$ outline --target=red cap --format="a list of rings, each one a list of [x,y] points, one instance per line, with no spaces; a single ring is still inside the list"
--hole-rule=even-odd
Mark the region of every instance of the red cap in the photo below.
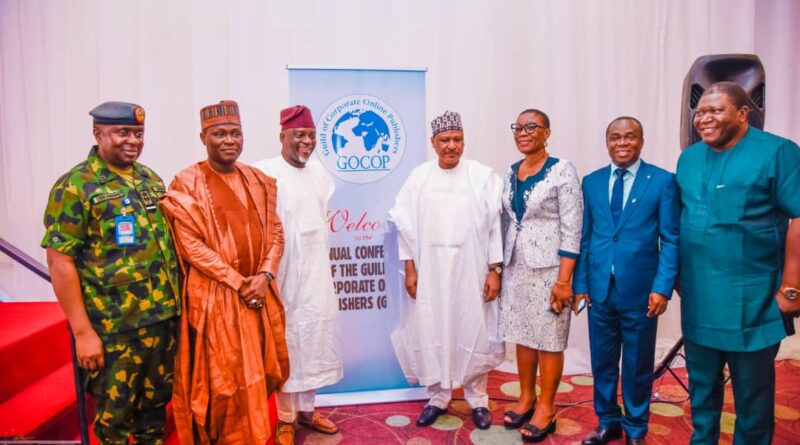
[[[201,109],[200,113],[202,130],[216,125],[229,124],[241,125],[238,104],[234,101],[225,100],[217,104],[207,106]]]
[[[294,128],[315,128],[315,126],[311,112],[306,106],[301,105],[298,105],[281,110],[280,114],[280,121],[282,130]]]

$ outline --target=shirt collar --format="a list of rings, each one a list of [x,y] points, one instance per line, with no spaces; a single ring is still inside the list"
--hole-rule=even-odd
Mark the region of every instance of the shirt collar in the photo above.
[[[98,179],[101,184],[108,182],[118,176],[110,169],[109,169],[106,163],[98,154],[98,146],[96,145],[91,148],[88,158],[89,166]],[[134,163],[133,170],[134,177],[138,176],[142,176],[149,179],[149,173],[144,169],[138,163]]]
[[[631,177],[635,177],[641,164],[641,158],[638,158],[634,164],[627,168],[627,172],[630,173]],[[610,165],[610,171],[612,178],[616,171],[620,169],[620,168],[612,162]]]

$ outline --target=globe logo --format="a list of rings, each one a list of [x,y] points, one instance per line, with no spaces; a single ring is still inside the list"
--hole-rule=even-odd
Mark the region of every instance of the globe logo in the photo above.
[[[368,183],[376,181],[386,176],[399,164],[405,149],[405,130],[401,120],[394,109],[386,102],[376,97],[365,95],[354,95],[339,99],[327,107],[318,121],[318,139],[321,150],[316,150],[323,164],[335,176],[345,181],[356,183]]]
[[[346,113],[340,118],[336,122],[333,128],[332,144],[335,152],[344,151],[351,139],[355,139],[354,144],[361,144],[360,148],[368,152],[373,150],[380,140],[380,149],[385,152],[389,150],[389,132],[388,125],[379,115],[372,111],[361,112],[361,110],[356,110]]]

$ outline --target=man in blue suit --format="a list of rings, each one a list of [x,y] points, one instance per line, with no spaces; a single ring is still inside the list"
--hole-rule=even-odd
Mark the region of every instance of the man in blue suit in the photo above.
[[[653,378],[657,317],[665,311],[675,283],[678,267],[679,205],[674,174],[640,160],[640,155],[644,141],[642,124],[634,117],[619,117],[610,123],[606,131],[606,142],[612,164],[590,174],[583,179],[584,219],[581,249],[573,284],[576,295],[573,309],[577,315],[582,299],[589,305],[589,330],[592,370],[594,378],[594,407],[600,425],[583,440],[583,445],[600,445],[621,437],[624,429],[627,444],[643,444],[648,427],[649,408]],[[624,417],[616,400],[620,353],[622,353],[622,389],[625,412]]]

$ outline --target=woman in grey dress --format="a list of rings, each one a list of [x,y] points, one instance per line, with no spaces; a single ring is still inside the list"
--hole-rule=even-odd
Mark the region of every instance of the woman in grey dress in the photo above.
[[[525,157],[510,167],[506,173],[503,197],[503,219],[506,232],[499,321],[499,334],[504,340],[515,344],[521,391],[518,403],[506,413],[505,426],[510,429],[519,428],[524,442],[539,442],[555,430],[555,395],[562,373],[570,322],[570,307],[573,296],[571,283],[573,271],[579,251],[583,209],[581,186],[575,167],[568,161],[550,156],[546,148],[551,131],[549,119],[543,111],[530,109],[522,112],[511,126],[517,148]],[[537,398],[535,390],[537,367],[541,378],[541,395]]]

